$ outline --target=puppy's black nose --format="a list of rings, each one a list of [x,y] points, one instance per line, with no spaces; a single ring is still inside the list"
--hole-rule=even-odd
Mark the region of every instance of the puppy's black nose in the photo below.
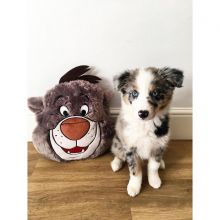
[[[146,110],[140,110],[138,113],[138,114],[141,119],[145,119],[149,114],[150,113]]]

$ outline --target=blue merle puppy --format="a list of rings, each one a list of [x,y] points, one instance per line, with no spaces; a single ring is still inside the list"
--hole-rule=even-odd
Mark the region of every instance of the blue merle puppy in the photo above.
[[[166,67],[161,69],[152,67],[147,68],[137,69],[127,71],[114,78],[115,87],[121,94],[121,109],[116,124],[116,134],[113,140],[111,150],[115,157],[111,163],[112,170],[115,172],[119,170],[125,161],[127,162],[130,174],[130,179],[127,188],[128,194],[133,197],[140,193],[142,181],[142,172],[141,161],[148,159],[148,183],[154,188],[159,188],[161,185],[161,180],[158,173],[159,168],[165,168],[165,164],[162,157],[168,143],[170,134],[169,129],[169,121],[168,112],[174,89],[177,87],[182,87],[183,79],[183,72],[177,69],[168,68]]]

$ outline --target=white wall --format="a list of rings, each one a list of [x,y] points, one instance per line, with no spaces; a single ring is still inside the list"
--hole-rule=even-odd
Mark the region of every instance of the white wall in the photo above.
[[[192,106],[192,87],[191,83],[192,79],[192,21],[191,0],[78,0],[32,0],[28,2],[28,33],[29,37],[28,48],[28,96],[36,96],[43,95],[45,91],[55,85],[63,74],[74,66],[84,64],[96,66],[100,72],[100,76],[104,76],[112,83],[112,76],[128,68],[132,68],[146,66],[155,66],[160,67],[167,66],[179,68],[185,71],[185,75],[184,88],[177,90],[173,102],[173,107],[179,107],[183,108]],[[119,97],[116,94],[112,102],[112,107],[120,107]]]
[[[184,88],[177,91],[173,103],[173,107],[189,107],[192,105],[191,90],[192,71],[191,30],[191,0],[92,0],[31,0],[29,3],[29,12],[28,16],[29,30],[28,65],[28,96],[44,95],[45,91],[57,83],[61,75],[73,67],[82,64],[87,64],[97,66],[100,71],[100,75],[106,76],[111,82],[113,75],[127,68],[146,66],[166,66],[177,67],[184,70],[185,74]],[[113,101],[112,106],[119,106],[118,96]]]

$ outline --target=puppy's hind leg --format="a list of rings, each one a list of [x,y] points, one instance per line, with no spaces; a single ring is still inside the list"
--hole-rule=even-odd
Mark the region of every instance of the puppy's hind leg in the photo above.
[[[111,167],[113,171],[114,172],[115,172],[121,169],[125,160],[125,152],[122,146],[121,142],[117,136],[116,134],[113,140],[113,143],[111,147],[111,150],[112,152],[115,156],[112,162],[111,163]]]
[[[136,155],[136,150],[135,148],[131,148],[129,152],[126,153],[126,158],[130,174],[130,177],[129,182],[127,186],[127,190],[128,194],[132,197],[136,196],[140,192],[142,181],[142,172],[141,161],[137,154]]]

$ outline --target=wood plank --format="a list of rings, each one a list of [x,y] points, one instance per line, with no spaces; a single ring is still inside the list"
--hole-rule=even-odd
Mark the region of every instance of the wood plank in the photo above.
[[[32,175],[33,172],[38,160],[40,157],[40,156],[36,151],[31,142],[29,142],[27,146],[28,148],[28,177]]]
[[[32,144],[28,142],[28,153],[29,157],[28,168],[29,173],[28,196],[28,213],[29,219],[100,219],[152,219],[191,219],[192,211],[192,141],[171,141],[170,145],[165,156],[166,170],[160,172],[163,185],[159,190],[152,189],[147,182],[147,173],[146,162],[142,164],[144,173],[141,193],[137,197],[132,198],[127,195],[126,188],[128,180],[128,170],[126,165],[119,172],[115,173],[111,172],[110,163],[113,157],[108,153],[96,159],[92,159],[62,163],[55,162],[47,160],[37,153]]]

